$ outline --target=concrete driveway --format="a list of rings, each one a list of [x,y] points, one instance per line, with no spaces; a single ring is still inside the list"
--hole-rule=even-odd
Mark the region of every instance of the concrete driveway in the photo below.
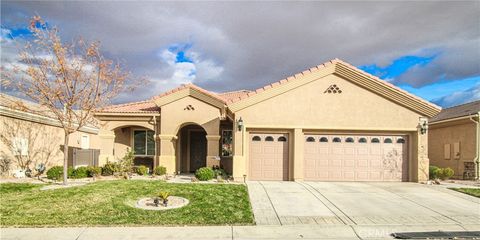
[[[375,183],[353,182],[288,182],[252,181],[247,183],[257,225],[290,225],[309,224],[332,225],[451,225],[467,226],[480,223],[480,199],[469,196],[438,186],[430,186],[414,183]]]

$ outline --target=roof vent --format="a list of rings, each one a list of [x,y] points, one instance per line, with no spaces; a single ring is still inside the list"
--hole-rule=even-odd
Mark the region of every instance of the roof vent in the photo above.
[[[325,93],[330,93],[328,94],[332,93],[335,94],[339,93],[338,94],[342,93],[342,91],[337,85],[333,84],[334,85],[330,85],[324,92]]]

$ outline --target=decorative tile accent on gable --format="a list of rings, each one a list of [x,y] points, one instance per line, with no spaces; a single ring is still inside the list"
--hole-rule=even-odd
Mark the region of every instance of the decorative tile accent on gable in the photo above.
[[[333,84],[334,85],[330,85],[324,92],[325,93],[334,93],[332,94],[340,93],[338,94],[342,93],[342,91],[337,85]]]
[[[188,105],[183,109],[186,110],[195,110],[195,109],[192,105]]]

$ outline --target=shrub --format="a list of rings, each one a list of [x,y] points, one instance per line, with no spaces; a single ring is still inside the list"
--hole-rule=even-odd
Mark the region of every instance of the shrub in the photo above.
[[[63,166],[54,166],[48,170],[46,174],[47,174],[47,178],[53,180],[60,180],[62,178],[63,174]]]
[[[87,169],[87,173],[89,177],[96,177],[100,175],[102,171],[103,170],[99,167],[92,166],[88,166]]]
[[[195,173],[196,178],[201,181],[207,181],[213,179],[215,175],[214,171],[211,168],[207,167],[203,167],[198,169],[197,169]]]
[[[219,177],[226,178],[227,176],[227,175],[224,169],[220,168],[215,169],[213,170],[215,175],[214,176],[215,178]]]
[[[87,167],[82,167],[84,166],[80,167],[79,167],[73,170],[73,172],[71,178],[77,179],[81,178],[85,178],[88,177],[88,171]]]
[[[437,173],[436,173],[439,168],[440,167],[435,166],[431,165],[433,166],[429,166],[429,179],[433,180],[438,178]]]
[[[450,168],[446,167],[448,168],[440,168],[436,170],[436,176],[442,180],[445,180],[451,178],[454,174],[454,170]]]
[[[142,166],[138,166],[136,169],[136,173],[143,176],[148,174],[148,168],[146,166],[140,165]]]
[[[134,152],[135,151],[131,150],[127,152],[126,152],[123,158],[119,161],[120,171],[120,172],[125,173],[132,173],[133,167],[133,162],[135,157]]]
[[[120,169],[118,164],[113,162],[108,162],[102,167],[102,171],[101,171],[103,176],[110,176],[116,173],[120,172]]]
[[[156,168],[155,166],[154,173],[156,175],[161,176],[166,174],[166,167],[162,166],[157,166]]]
[[[67,170],[67,178],[72,178],[74,175],[74,168],[72,167],[68,167]]]

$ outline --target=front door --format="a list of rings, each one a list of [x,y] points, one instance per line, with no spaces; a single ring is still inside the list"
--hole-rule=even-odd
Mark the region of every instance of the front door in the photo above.
[[[205,167],[206,165],[207,144],[206,137],[206,133],[202,131],[191,131],[190,134],[190,170],[191,172],[195,172],[198,168]]]

